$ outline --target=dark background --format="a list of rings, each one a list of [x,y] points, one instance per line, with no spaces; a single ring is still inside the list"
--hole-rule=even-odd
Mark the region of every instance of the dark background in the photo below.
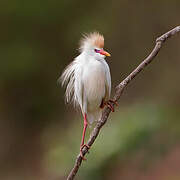
[[[0,5],[0,170],[0,180],[45,180],[64,179],[72,167],[79,149],[83,123],[81,113],[75,110],[69,105],[64,105],[64,90],[57,84],[57,80],[65,66],[73,60],[78,54],[78,43],[82,33],[96,30],[105,35],[105,49],[113,55],[107,61],[111,69],[113,88],[135,68],[150,52],[154,46],[156,38],[179,24],[180,14],[180,0],[155,0],[147,1],[137,0],[133,1],[127,0],[114,1],[102,0],[97,1],[69,0],[33,0],[29,1],[15,0],[1,0]],[[90,180],[94,179],[101,180],[119,179],[126,180],[149,180],[180,179],[179,165],[180,161],[180,145],[179,141],[180,133],[180,87],[179,83],[180,71],[180,37],[176,36],[169,40],[162,49],[152,64],[144,71],[129,85],[121,99],[115,113],[111,115],[108,122],[102,131],[87,157],[88,161],[84,163],[78,174],[77,180]]]

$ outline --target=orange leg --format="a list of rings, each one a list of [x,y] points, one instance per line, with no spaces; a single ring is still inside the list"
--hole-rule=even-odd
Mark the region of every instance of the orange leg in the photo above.
[[[86,160],[83,155],[82,150],[85,146],[89,149],[90,148],[89,145],[85,144],[84,143],[85,136],[88,123],[87,122],[87,116],[85,112],[84,117],[84,127],[83,132],[82,139],[80,147],[80,153],[83,160]]]

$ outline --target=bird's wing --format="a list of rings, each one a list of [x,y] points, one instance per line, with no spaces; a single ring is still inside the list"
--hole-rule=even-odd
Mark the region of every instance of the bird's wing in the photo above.
[[[77,64],[75,59],[74,61],[69,64],[65,69],[61,76],[61,77],[57,80],[61,82],[62,86],[65,86],[66,87],[65,98],[66,102],[68,103],[74,101],[74,87],[75,77],[74,73],[75,75],[75,71]]]
[[[84,86],[82,80],[83,69],[81,64],[79,62],[79,64],[76,68],[75,73],[74,77],[75,75],[74,90],[74,100],[76,104],[79,104],[83,112],[83,110],[84,92]]]

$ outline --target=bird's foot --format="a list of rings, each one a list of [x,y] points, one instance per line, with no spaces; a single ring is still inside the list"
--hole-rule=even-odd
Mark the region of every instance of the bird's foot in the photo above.
[[[107,108],[108,106],[113,113],[114,111],[114,106],[112,104],[116,105],[117,107],[118,105],[117,101],[111,100],[111,99],[106,102]]]
[[[100,108],[102,108],[103,109],[106,105],[112,112],[114,112],[114,106],[113,105],[115,105],[118,106],[118,104],[117,101],[111,100],[111,99],[107,101],[105,101],[103,100],[100,106]],[[113,104],[113,105],[112,104]]]
[[[90,147],[88,144],[84,144],[80,146],[80,155],[83,160],[87,160],[84,156],[82,152],[83,148],[86,147],[89,151]]]

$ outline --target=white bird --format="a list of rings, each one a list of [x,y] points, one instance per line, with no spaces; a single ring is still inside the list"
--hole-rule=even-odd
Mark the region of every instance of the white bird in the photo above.
[[[93,32],[83,37],[80,42],[80,55],[75,58],[65,69],[60,78],[62,86],[66,86],[65,98],[68,103],[73,102],[75,106],[80,106],[84,119],[84,126],[81,145],[80,148],[80,152],[83,159],[85,159],[82,154],[82,150],[84,146],[91,148],[86,144],[84,144],[85,133],[88,123],[91,124],[96,120],[97,121],[99,120],[102,114],[102,109],[106,104],[113,112],[113,109],[109,102],[111,91],[111,79],[110,70],[108,65],[105,60],[105,57],[111,55],[109,53],[103,50],[104,44],[104,39],[103,35],[102,35],[97,32]]]

